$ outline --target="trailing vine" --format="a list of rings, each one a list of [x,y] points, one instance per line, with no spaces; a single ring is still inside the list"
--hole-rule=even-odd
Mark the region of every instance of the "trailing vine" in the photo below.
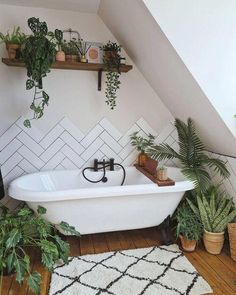
[[[34,88],[34,93],[33,100],[29,108],[33,111],[33,117],[24,121],[24,125],[29,128],[31,127],[31,120],[38,119],[42,117],[44,113],[45,106],[48,106],[49,102],[49,96],[43,89],[43,85],[42,81],[44,77],[46,77],[49,72],[55,56],[56,52],[56,45],[57,45],[54,41],[55,37],[61,36],[61,31],[56,29],[55,34],[51,32],[48,32],[48,28],[46,22],[40,22],[38,18],[33,17],[28,19],[28,25],[31,30],[33,34],[26,39],[25,46],[22,52],[23,59],[25,63],[27,70],[27,74],[28,78],[26,82],[26,89],[30,90]]]
[[[106,72],[106,87],[105,91],[106,99],[106,104],[113,110],[116,106],[117,91],[120,87],[121,83],[119,79],[121,74],[120,71],[121,58],[120,54],[122,46],[117,44],[114,42],[109,41],[106,45],[103,46],[104,55],[103,58],[104,67]]]

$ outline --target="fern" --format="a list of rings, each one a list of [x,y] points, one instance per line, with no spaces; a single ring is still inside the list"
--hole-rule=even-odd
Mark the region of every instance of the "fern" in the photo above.
[[[153,158],[157,160],[178,159],[180,162],[182,167],[182,171],[185,176],[194,183],[195,188],[203,192],[204,192],[209,188],[210,184],[210,176],[206,169],[208,167],[212,169],[216,172],[220,174],[224,179],[230,176],[229,172],[225,164],[221,159],[211,158],[205,154],[205,148],[203,144],[197,134],[193,121],[189,118],[187,121],[187,124],[179,119],[175,119],[175,126],[177,130],[178,136],[179,151],[174,150],[170,145],[163,143],[159,145],[152,146],[147,149],[147,153]]]

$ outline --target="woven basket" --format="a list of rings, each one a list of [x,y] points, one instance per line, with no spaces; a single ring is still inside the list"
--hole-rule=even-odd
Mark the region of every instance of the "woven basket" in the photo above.
[[[236,261],[236,223],[229,223],[228,225],[228,229],[230,245],[231,258],[235,261]]]

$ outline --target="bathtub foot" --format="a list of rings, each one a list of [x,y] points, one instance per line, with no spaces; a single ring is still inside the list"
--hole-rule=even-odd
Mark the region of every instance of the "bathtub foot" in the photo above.
[[[162,223],[159,227],[160,231],[161,229],[161,234],[162,242],[164,245],[168,245],[173,244],[174,240],[174,239],[171,227],[171,219],[170,214]]]

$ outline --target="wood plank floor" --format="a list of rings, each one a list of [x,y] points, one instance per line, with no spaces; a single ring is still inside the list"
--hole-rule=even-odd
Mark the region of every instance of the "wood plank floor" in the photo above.
[[[161,245],[161,239],[158,230],[154,228],[147,229],[108,233],[89,235],[84,236],[79,239],[75,237],[66,237],[71,246],[71,256],[90,254],[125,249],[129,249],[147,247],[157,245]],[[199,246],[196,252],[190,253],[185,253],[186,256],[199,272],[208,282],[214,291],[213,295],[236,295],[236,263],[230,258],[228,246],[226,246],[221,254],[216,256],[209,254],[204,250],[202,246]],[[3,290],[2,295],[33,295],[25,283],[21,286],[15,282],[14,277],[12,276],[3,278]],[[40,263],[40,257],[38,252],[31,253],[32,259],[32,268],[42,274],[41,295],[47,295],[50,281],[50,274],[44,269]]]

